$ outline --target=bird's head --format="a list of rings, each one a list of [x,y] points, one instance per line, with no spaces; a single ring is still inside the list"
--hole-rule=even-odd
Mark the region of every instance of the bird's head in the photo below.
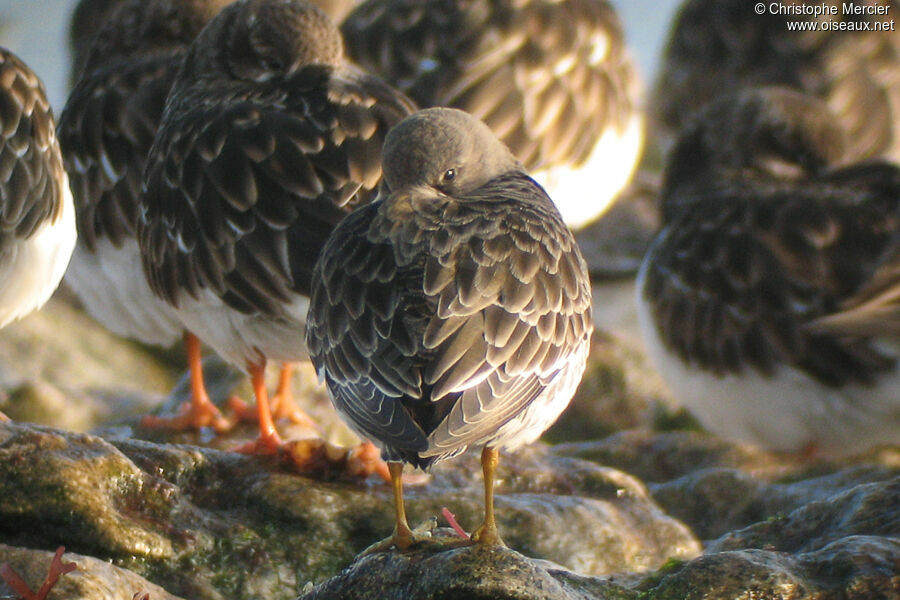
[[[510,151],[482,121],[461,110],[446,108],[430,108],[412,114],[391,129],[386,138],[383,155],[383,168],[385,183],[393,191],[416,188],[431,188],[445,195],[464,194],[507,172],[523,169]]]
[[[338,28],[319,8],[303,0],[237,0],[222,11],[196,39],[194,57],[194,73],[201,77],[210,71],[235,80],[260,82],[289,75],[301,67],[316,64],[337,66],[343,62],[343,42]]]

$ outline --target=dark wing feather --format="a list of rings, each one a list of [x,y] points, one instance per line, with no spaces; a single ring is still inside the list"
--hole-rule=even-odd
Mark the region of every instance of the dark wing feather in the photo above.
[[[431,400],[456,399],[444,420],[429,434],[432,447],[425,455],[441,455],[487,440],[499,427],[522,412],[556,378],[567,368],[569,357],[588,342],[592,329],[590,313],[591,293],[585,263],[572,236],[540,188],[524,176],[500,178],[442,210],[441,218],[453,229],[452,242],[445,252],[428,258],[434,270],[449,272],[431,276],[439,285],[433,285],[428,294],[438,308],[425,333],[424,344],[433,354],[424,372],[425,381],[431,388]],[[496,201],[501,195],[510,203],[506,207]]]
[[[612,124],[623,128],[633,112],[635,73],[624,51],[623,33],[617,17],[606,0],[582,0],[473,3],[411,0],[368,0],[349,15],[342,26],[348,53],[359,64],[397,86],[423,106],[452,106],[469,112],[487,123],[528,169],[559,163],[579,164],[586,159],[598,135]]]
[[[829,332],[842,336],[871,337],[890,337],[900,340],[900,230],[898,230],[873,275],[859,290],[843,302],[839,311],[822,317],[810,323],[810,330]]]
[[[375,203],[355,211],[340,224],[324,248],[315,269],[307,325],[307,346],[317,371],[324,376],[335,407],[365,436],[382,441],[387,446],[412,457],[427,448],[426,435],[401,401],[405,398],[421,399],[424,393],[421,373],[425,358],[421,356],[420,332],[427,318],[423,311],[407,308],[401,305],[416,288],[405,288],[391,247],[385,240],[371,241],[367,231],[381,203]]]
[[[891,30],[837,36],[826,52],[823,61],[829,76],[827,90],[823,96],[847,133],[850,141],[849,156],[862,158],[888,154],[894,161],[900,160],[900,87],[896,66],[900,58],[900,33]],[[874,21],[878,17],[868,17]]]
[[[679,131],[697,110],[719,97],[744,89],[762,86],[784,86],[826,100],[850,140],[849,156],[860,159],[890,152],[895,159],[900,155],[900,145],[895,124],[900,116],[900,88],[897,84],[896,66],[900,50],[900,32],[886,30],[856,31],[816,30],[788,31],[786,21],[819,21],[811,15],[752,14],[743,0],[691,0],[684,3],[675,20],[664,53],[660,74],[650,101],[650,108],[661,129],[670,133]],[[848,13],[840,16],[840,20],[869,21],[872,26],[891,17],[868,15],[855,16]]]
[[[870,340],[835,335],[808,325],[835,312],[871,278],[900,222],[900,173],[893,165],[875,164],[848,168],[798,186],[756,184],[725,187],[696,199],[693,207],[683,209],[653,248],[643,292],[653,307],[656,324],[666,344],[682,358],[719,374],[740,372],[748,364],[765,373],[786,362],[829,385],[872,381],[877,373],[892,367],[892,362],[880,354]]]
[[[31,237],[39,226],[48,221],[58,219],[62,210],[62,189],[64,173],[55,131],[53,116],[42,83],[32,71],[12,53],[0,48],[0,143],[0,251],[22,239]]]
[[[484,443],[498,428],[522,412],[565,367],[567,356],[586,343],[592,330],[590,315],[590,290],[585,263],[571,235],[540,188],[522,174],[496,180],[476,192],[457,199],[419,198],[394,195],[389,201],[352,214],[337,229],[321,257],[307,325],[307,341],[315,366],[324,375],[336,405],[367,435],[384,443],[388,454],[424,466],[442,456],[458,453],[471,444]],[[375,428],[373,422],[390,423],[390,430]],[[519,253],[533,257],[519,261]],[[364,404],[352,404],[362,396]]]
[[[89,249],[93,249],[98,238],[106,238],[116,246],[135,235],[142,176],[146,160],[162,115],[166,97],[174,79],[178,64],[178,53],[148,56],[141,60],[117,60],[83,76],[74,89],[61,116],[58,132],[75,203],[80,241]]]
[[[202,287],[210,289],[238,311],[276,314],[293,293],[309,293],[312,267],[329,233],[353,203],[367,202],[380,178],[380,152],[387,129],[413,110],[407,99],[353,70],[334,72],[327,68],[307,67],[272,89],[217,103],[184,102],[164,124],[148,163],[141,237],[146,269],[154,291],[174,304],[183,291],[196,296]]]

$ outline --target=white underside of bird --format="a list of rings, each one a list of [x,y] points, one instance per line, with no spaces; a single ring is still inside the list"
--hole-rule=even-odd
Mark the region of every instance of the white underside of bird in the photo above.
[[[573,229],[583,227],[604,214],[631,179],[641,156],[644,137],[644,121],[641,114],[635,113],[622,128],[611,126],[602,134],[595,144],[588,159],[580,166],[563,165],[533,171],[532,176],[548,193],[560,211],[566,224]]]
[[[31,237],[19,240],[0,256],[0,328],[44,305],[56,289],[66,270],[76,239],[75,211],[67,179],[64,174],[60,185],[62,208],[55,220],[50,220],[40,225]]]
[[[559,417],[568,406],[583,376],[590,347],[590,342],[586,340],[578,349],[570,354],[564,364],[559,365],[560,369],[559,375],[545,387],[539,396],[520,413],[491,433],[488,437],[472,446],[476,447],[490,446],[507,451],[514,451],[537,440]],[[448,425],[454,418],[453,412],[429,437],[434,448],[421,454],[424,456],[435,455],[447,450],[433,444],[434,439],[446,439],[450,436]],[[485,414],[480,414],[479,418],[485,418]]]
[[[119,248],[105,238],[98,238],[94,251],[90,251],[80,244],[76,248],[65,281],[79,297],[87,312],[96,320],[117,335],[153,345],[170,346],[180,339],[183,328],[174,310],[152,292],[143,271],[137,239],[126,239]]]
[[[658,333],[652,315],[652,307],[643,297],[646,260],[637,279],[637,314],[646,352],[676,397],[706,429],[723,437],[747,442],[773,450],[797,452],[813,448],[819,454],[836,456],[854,454],[879,445],[900,444],[900,367],[880,377],[874,386],[855,384],[836,387],[827,386],[800,370],[788,365],[779,366],[770,376],[750,367],[740,373],[720,376],[688,363],[667,348]],[[885,346],[885,350],[900,358],[900,349]]]
[[[229,307],[215,294],[208,290],[202,290],[196,299],[184,292],[179,298],[176,312],[183,325],[228,362],[240,368],[246,367],[248,363],[258,363],[263,359],[281,362],[295,362],[309,358],[305,343],[305,325],[309,302],[308,298],[296,293],[291,302],[281,304],[282,313],[280,317],[257,314],[246,314]]]

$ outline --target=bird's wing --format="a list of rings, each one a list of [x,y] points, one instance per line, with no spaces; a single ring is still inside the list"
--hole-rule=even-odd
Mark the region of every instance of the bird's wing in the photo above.
[[[340,410],[354,417],[364,433],[393,447],[427,455],[449,454],[484,440],[528,405],[566,365],[568,356],[591,335],[590,291],[585,264],[572,237],[559,218],[548,216],[554,209],[516,201],[510,211],[497,201],[498,195],[526,198],[539,189],[529,180],[488,186],[461,202],[444,202],[436,198],[407,198],[351,216],[340,226],[320,260],[322,287],[314,292],[308,325],[308,344],[320,374],[323,370]],[[426,435],[432,448],[425,450]]]
[[[42,223],[60,218],[63,205],[64,172],[57,141],[53,116],[42,84],[36,75],[12,53],[0,50],[0,141],[0,251],[22,239],[31,237]]]
[[[838,311],[814,320],[808,325],[811,330],[828,332],[844,336],[881,337],[890,337],[900,340],[900,231],[898,231],[873,276],[855,293],[843,302]]]
[[[119,60],[84,75],[73,90],[60,118],[58,130],[64,161],[69,177],[75,203],[80,241],[92,250],[98,238],[106,238],[118,247],[127,238],[135,237],[142,177],[147,156],[160,122],[167,94],[173,81],[178,64],[176,56],[165,54],[133,60]]]
[[[151,152],[145,177],[146,190],[140,233],[144,265],[154,291],[174,304],[181,293],[195,294],[207,287],[238,311],[277,314],[293,292],[308,294],[312,267],[330,231],[345,214],[350,203],[363,201],[380,180],[380,153],[386,131],[411,109],[402,99],[381,100],[381,88],[371,92],[365,77],[337,78],[329,68],[307,67],[266,97],[252,96],[220,102],[195,103],[165,126]]]
[[[723,186],[696,200],[696,206],[676,217],[655,244],[647,269],[644,294],[653,307],[656,324],[668,346],[683,358],[720,374],[741,372],[748,364],[767,374],[786,362],[830,385],[873,380],[877,373],[894,366],[865,339],[848,339],[810,328],[809,323],[833,313],[871,277],[900,220],[900,177],[896,168],[884,163],[847,168],[800,187]]]
[[[498,179],[466,197],[464,202],[448,206],[440,217],[447,223],[445,234],[431,237],[431,251],[424,266],[424,290],[435,309],[424,332],[424,348],[432,354],[423,374],[433,404],[453,399],[445,417],[430,431],[431,455],[439,455],[461,447],[485,442],[498,428],[522,412],[554,380],[570,368],[573,355],[588,342],[592,331],[590,286],[586,264],[570,231],[565,227],[551,203],[536,200],[545,194],[525,176]],[[496,205],[499,197],[510,203],[506,208]]]
[[[427,306],[423,294],[418,293],[418,302],[410,302],[410,295],[416,295],[415,278],[416,265],[401,272],[392,248],[385,239],[373,240],[367,233],[381,203],[375,203],[355,211],[339,224],[323,250],[313,275],[313,286],[307,323],[307,346],[316,369],[325,380],[336,408],[365,436],[382,441],[385,445],[415,453],[427,448],[426,435],[401,402],[405,398],[421,399],[424,394],[422,371],[426,358],[420,355],[422,350],[420,336],[427,320]]]
[[[515,3],[515,8],[503,3],[482,3],[476,6],[459,3],[383,0],[369,0],[352,12],[342,26],[349,54],[356,62],[401,88],[423,106],[453,106],[481,118],[529,169],[560,163],[578,164],[586,160],[598,135],[612,124],[623,128],[633,113],[635,74],[624,49],[623,33],[615,12],[605,0],[534,0]]]

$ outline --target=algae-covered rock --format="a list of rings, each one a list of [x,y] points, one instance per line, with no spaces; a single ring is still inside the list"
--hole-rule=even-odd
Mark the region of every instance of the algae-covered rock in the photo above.
[[[891,479],[869,483],[863,483],[820,499],[813,500],[787,514],[767,519],[741,530],[728,533],[711,544],[708,551],[713,552],[750,548],[762,548],[792,553],[817,551],[828,545],[853,536],[875,536],[900,539],[900,473]]]
[[[170,593],[194,600],[229,598],[293,598],[307,582],[321,581],[340,571],[364,548],[390,534],[394,520],[390,489],[384,482],[317,478],[294,473],[289,464],[278,459],[240,455],[197,446],[152,443],[128,438],[109,439],[13,423],[0,424],[0,540],[15,546],[49,548],[64,544],[69,550],[110,561],[164,587]],[[545,447],[536,446],[503,458],[499,472],[497,508],[502,535],[510,546],[536,558],[551,560],[583,574],[648,571],[659,567],[671,558],[687,559],[698,554],[701,547],[689,531],[658,508],[641,482],[621,472],[577,459],[553,456]],[[416,522],[435,516],[447,505],[465,526],[473,529],[482,517],[482,483],[476,457],[468,455],[438,466],[427,485],[406,486],[409,517]]]
[[[636,594],[603,579],[578,576],[558,566],[528,558],[508,548],[490,548],[467,547],[436,552],[431,550],[400,552],[384,552],[362,557],[337,576],[301,596],[299,600],[366,600],[439,598],[443,600],[588,600],[637,598]]]
[[[886,538],[850,537],[825,547],[818,551],[796,555],[764,550],[747,550],[712,553],[680,565],[657,577],[650,578],[638,587],[643,597],[658,600],[725,600],[737,598],[752,598],[762,600],[893,600],[900,594],[900,540]]]
[[[163,589],[132,572],[91,557],[67,552],[63,557],[63,561],[75,563],[76,569],[60,578],[49,595],[47,600],[127,600],[149,594],[148,600],[184,600],[170,594]],[[0,544],[0,563],[7,563],[35,592],[41,586],[53,555],[53,552],[46,551],[16,548]],[[12,590],[8,589],[4,582],[0,580],[0,597],[12,598]]]
[[[353,479],[331,472],[301,473],[283,457],[242,456],[227,450],[257,434],[250,422],[217,439],[209,431],[176,433],[135,428],[136,416],[169,398],[159,411],[174,412],[187,397],[186,380],[169,392],[184,363],[112,337],[67,304],[54,301],[48,309],[0,332],[0,408],[14,418],[41,421],[65,429],[94,431],[93,435],[18,423],[0,424],[0,545],[0,562],[7,561],[35,587],[44,575],[53,549],[64,544],[80,569],[63,577],[49,600],[130,599],[137,593],[150,593],[150,600],[292,599],[305,590],[308,597],[449,598],[660,598],[851,599],[900,597],[898,549],[900,452],[889,448],[834,463],[771,453],[696,431],[654,431],[654,427],[684,424],[657,414],[670,406],[641,357],[620,333],[596,335],[586,380],[569,413],[550,434],[558,446],[535,445],[501,457],[496,488],[499,527],[511,550],[419,548],[409,553],[392,552],[357,558],[362,549],[391,534],[394,507],[389,487],[376,478]],[[475,452],[438,464],[424,482],[405,485],[409,520],[418,524],[449,508],[468,531],[476,528],[483,515],[481,469]],[[330,440],[349,443],[310,367],[299,367],[294,388],[304,408],[323,421]],[[212,397],[222,401],[244,378],[212,359],[205,364]],[[287,439],[314,434],[279,423]]]

